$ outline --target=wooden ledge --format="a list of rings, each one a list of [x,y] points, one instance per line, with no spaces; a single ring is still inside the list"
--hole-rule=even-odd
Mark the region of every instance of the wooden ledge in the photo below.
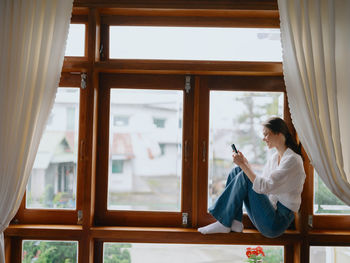
[[[56,238],[73,239],[80,239],[81,233],[83,229],[81,225],[53,225],[21,224],[14,225],[10,225],[5,231],[5,236],[16,236],[28,238],[44,238],[46,239],[51,238],[58,239]]]
[[[113,60],[96,62],[95,67],[99,72],[112,73],[148,74],[150,73],[159,74],[180,74],[215,75],[238,76],[276,76],[283,77],[282,62],[276,62],[232,61],[208,61],[186,60],[169,60],[135,59],[111,59]],[[69,61],[67,61],[65,65],[69,66]],[[77,67],[72,64],[70,67]]]
[[[103,226],[93,227],[86,229],[79,225],[45,225],[20,224],[16,225],[10,225],[5,231],[5,236],[12,237],[30,238],[37,239],[64,239],[81,240],[84,235],[88,232],[91,237],[97,241],[118,242],[124,242],[131,243],[135,242],[150,243],[166,243],[211,244],[245,244],[278,245],[286,245],[294,243],[301,239],[301,235],[298,231],[287,230],[285,234],[277,238],[267,238],[263,236],[256,230],[250,229],[246,229],[241,233],[216,234],[204,235],[198,232],[197,229],[191,228],[152,227],[121,227]]]
[[[95,239],[113,242],[113,241],[124,242],[135,242],[156,243],[160,242],[165,243],[186,243],[209,244],[264,244],[277,245],[294,243],[297,240],[301,238],[300,232],[287,230],[282,236],[273,239],[262,236],[257,230],[247,229],[240,233],[216,234],[204,235],[198,232],[197,229],[189,228],[165,228],[143,227],[92,227],[91,230],[92,235]]]

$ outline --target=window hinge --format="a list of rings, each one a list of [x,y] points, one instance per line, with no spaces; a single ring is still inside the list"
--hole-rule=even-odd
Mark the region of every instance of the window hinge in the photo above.
[[[87,87],[87,74],[86,73],[82,73],[81,76],[81,88],[84,89]]]
[[[188,224],[188,213],[182,213],[182,224],[185,228]]]
[[[78,219],[77,224],[82,224],[83,218],[83,211],[82,210],[78,210]]]
[[[312,229],[313,225],[313,215],[308,215],[308,223],[309,227],[311,227]]]
[[[191,76],[186,76],[185,79],[185,90],[187,94],[190,92],[191,88]]]

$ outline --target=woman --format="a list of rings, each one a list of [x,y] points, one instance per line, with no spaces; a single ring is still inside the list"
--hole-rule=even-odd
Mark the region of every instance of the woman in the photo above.
[[[277,152],[270,158],[265,167],[262,175],[256,175],[250,166],[247,160],[241,152],[233,153],[233,162],[239,166],[232,170],[227,179],[226,188],[209,211],[217,221],[214,223],[197,230],[203,234],[238,232],[242,232],[243,228],[242,219],[243,214],[242,207],[244,202],[249,218],[255,226],[264,236],[272,238],[279,236],[288,228],[294,218],[294,212],[298,212],[301,201],[301,194],[305,178],[305,173],[303,167],[303,162],[300,153],[300,147],[298,146],[290,133],[286,124],[281,118],[273,117],[266,121],[263,125],[263,139],[266,143],[269,149],[276,148]]]

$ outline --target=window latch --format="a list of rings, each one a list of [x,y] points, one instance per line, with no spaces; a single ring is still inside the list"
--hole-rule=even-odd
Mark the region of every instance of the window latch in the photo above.
[[[185,90],[187,94],[190,92],[191,88],[191,76],[186,76],[185,79]]]
[[[82,73],[81,76],[81,88],[84,89],[87,87],[87,74],[86,73]]]

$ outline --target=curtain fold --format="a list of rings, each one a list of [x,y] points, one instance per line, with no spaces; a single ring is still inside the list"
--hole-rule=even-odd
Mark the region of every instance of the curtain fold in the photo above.
[[[350,79],[350,1],[346,0],[278,0],[280,19],[281,35],[283,51],[283,68],[289,105],[293,122],[301,142],[318,174],[333,193],[346,204],[350,205]]]
[[[52,106],[59,81],[63,62],[66,43],[72,10],[73,0],[0,0],[0,7],[0,263],[4,263],[4,245],[3,232],[17,211],[23,197],[43,131]]]

